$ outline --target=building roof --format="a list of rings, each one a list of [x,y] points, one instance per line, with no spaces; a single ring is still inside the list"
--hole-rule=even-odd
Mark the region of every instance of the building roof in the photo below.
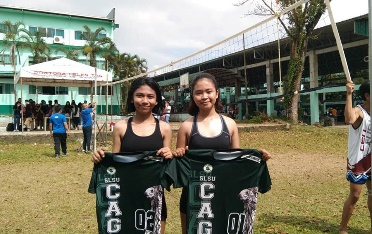
[[[70,16],[81,18],[92,19],[101,20],[106,21],[115,22],[115,8],[113,8],[109,14],[105,17],[91,16],[76,14],[66,13],[55,11],[51,11],[36,9],[22,7],[6,5],[1,5],[0,3],[0,10],[1,8],[5,9],[18,10],[31,12],[35,12],[40,13],[57,15]]]

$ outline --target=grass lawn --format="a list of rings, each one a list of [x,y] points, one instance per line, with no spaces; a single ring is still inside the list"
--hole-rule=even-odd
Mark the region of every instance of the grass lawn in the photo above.
[[[272,188],[268,193],[259,195],[258,205],[255,224],[255,233],[337,233],[341,215],[343,203],[348,195],[348,183],[345,179],[347,146],[347,127],[334,127],[322,128],[311,126],[298,126],[286,131],[240,132],[240,143],[242,148],[264,148],[271,152],[274,158],[268,161],[269,168],[272,179]],[[14,141],[10,143],[0,139],[0,183],[2,187],[0,191],[0,233],[96,233],[97,227],[95,211],[95,196],[87,192],[92,169],[91,156],[75,151],[80,145],[80,141],[70,139],[68,142],[69,156],[58,159],[54,158],[52,139],[34,140],[30,139],[27,143]],[[349,234],[361,234],[368,233],[369,227],[369,215],[366,204],[365,188],[349,224]],[[168,216],[166,233],[180,233],[180,227],[178,205],[181,190],[177,189],[166,193],[168,209]],[[173,145],[176,140],[174,134]]]

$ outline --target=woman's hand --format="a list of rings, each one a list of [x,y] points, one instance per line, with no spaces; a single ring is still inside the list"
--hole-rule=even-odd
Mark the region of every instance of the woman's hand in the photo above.
[[[99,163],[102,159],[103,158],[105,157],[104,152],[100,147],[99,149],[95,150],[92,155],[91,160],[92,162],[96,164]]]
[[[171,151],[168,147],[164,147],[158,150],[156,155],[160,155],[165,158],[168,159],[174,158],[173,157],[173,155]]]
[[[182,157],[185,153],[187,149],[188,151],[188,146],[184,147],[186,148],[179,147],[181,148],[177,148],[174,152],[173,150],[173,156],[176,157]]]
[[[272,158],[271,154],[266,150],[264,149],[259,149],[259,151],[262,155],[262,159],[265,161],[266,161]]]

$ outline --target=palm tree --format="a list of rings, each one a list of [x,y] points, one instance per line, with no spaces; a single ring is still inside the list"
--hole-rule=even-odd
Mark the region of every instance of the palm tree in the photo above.
[[[66,58],[71,60],[78,61],[78,56],[81,51],[80,49],[73,49],[61,47],[60,47],[55,50],[55,54],[59,54],[57,53],[60,52],[64,53]]]
[[[147,71],[147,63],[146,59],[142,59],[137,55],[132,55],[128,53],[124,53],[116,56],[116,61],[113,71],[114,69],[114,74],[120,79],[124,79],[138,75]],[[132,82],[132,80],[128,81],[121,84],[120,92],[121,102],[120,106],[121,112],[122,113],[124,114],[126,110],[126,101],[128,97],[128,94],[129,88]]]
[[[4,56],[6,51],[9,50],[9,54],[10,62],[13,68],[13,72],[14,78],[16,74],[17,56],[18,54],[18,60],[20,64],[19,48],[20,49],[22,45],[22,42],[20,38],[23,27],[24,29],[24,24],[21,22],[17,22],[13,25],[11,21],[7,20],[3,22],[2,21],[3,28],[1,29],[0,27],[0,33],[4,33],[5,35],[4,39],[3,40],[4,48],[0,53],[2,53],[3,58]],[[16,84],[14,84],[14,100],[16,103]]]
[[[99,35],[106,30],[102,27],[101,27],[97,29],[93,32],[87,25],[84,25],[85,32],[82,35],[82,39],[86,40],[86,44],[84,45],[82,50],[85,55],[86,55],[90,62],[90,66],[96,67],[96,63],[97,63],[96,59],[97,55],[102,54],[104,50],[105,47],[112,42],[110,38],[106,37],[100,38]]]
[[[38,31],[34,33],[30,33],[28,30],[24,29],[23,28],[22,32],[26,33],[19,38],[25,39],[23,43],[22,41],[22,47],[28,48],[33,55],[33,63],[35,64],[44,62],[48,59],[50,58],[50,50],[49,46],[45,41],[43,37],[45,36],[44,34]]]

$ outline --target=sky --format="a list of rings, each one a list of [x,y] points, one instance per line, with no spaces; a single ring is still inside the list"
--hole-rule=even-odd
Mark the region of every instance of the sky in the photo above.
[[[258,16],[245,16],[246,11],[255,7],[251,1],[241,7],[233,6],[241,0],[108,0],[104,1],[92,0],[38,0],[34,1],[16,0],[1,0],[0,5],[14,6],[82,15],[104,17],[114,8],[116,9],[116,23],[120,25],[114,34],[114,41],[121,53],[126,52],[147,60],[149,70],[155,69],[192,54],[233,35],[247,28],[261,20]],[[368,0],[332,0],[331,5],[334,18],[337,22],[368,13]],[[266,0],[270,2],[275,0]]]

